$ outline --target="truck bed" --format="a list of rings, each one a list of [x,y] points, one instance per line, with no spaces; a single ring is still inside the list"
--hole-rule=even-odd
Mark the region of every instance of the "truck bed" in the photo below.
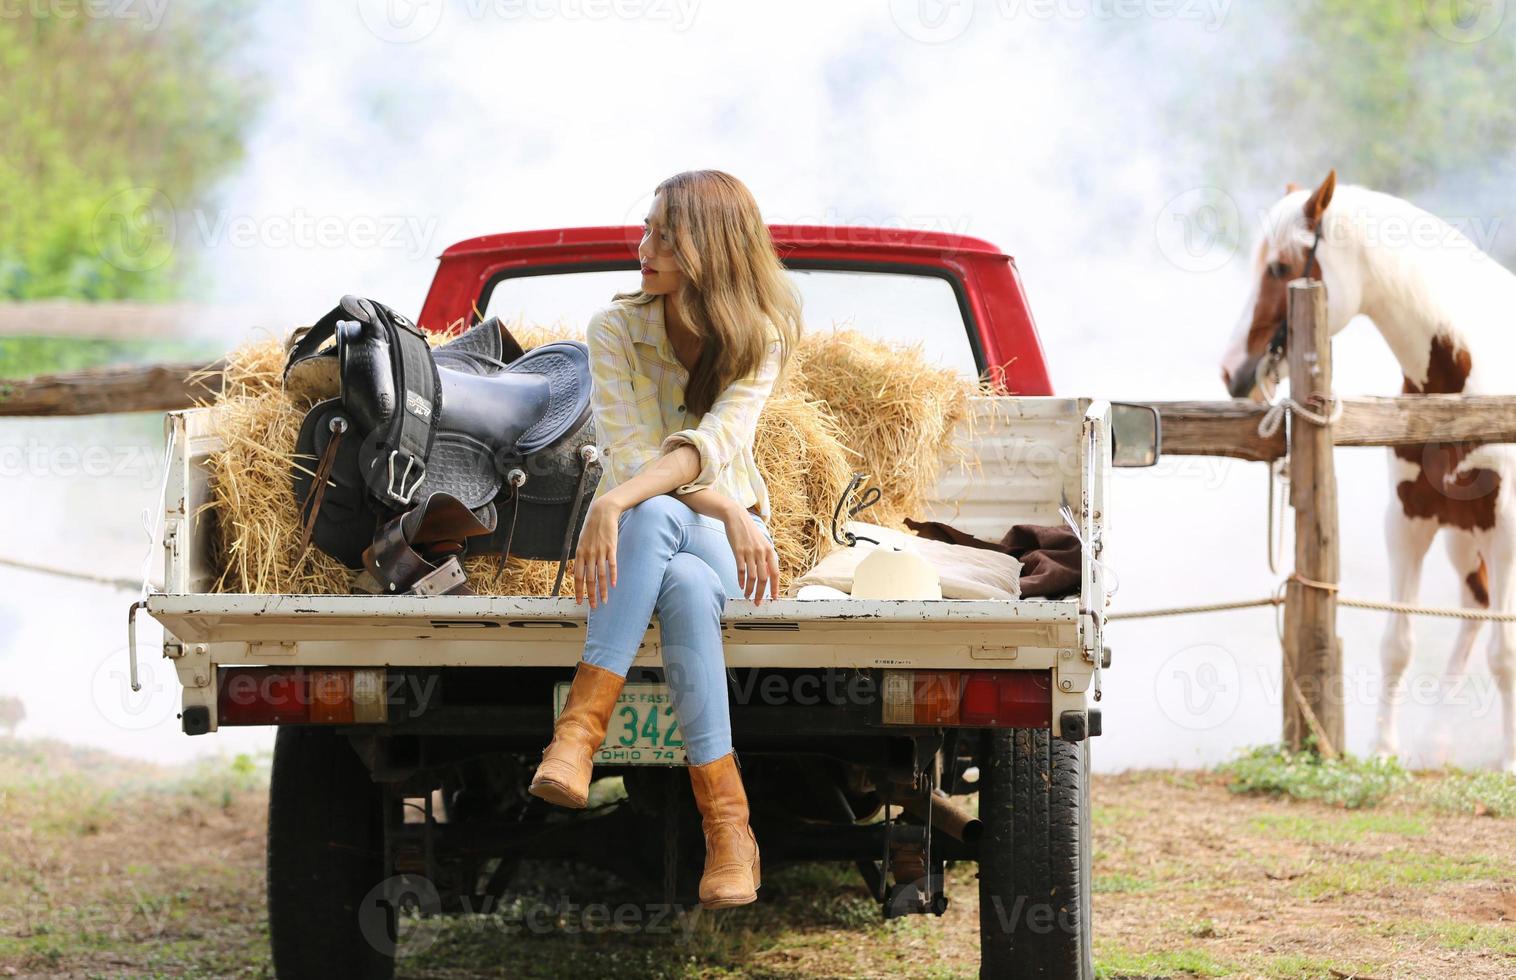
[[[184,704],[215,704],[214,669],[225,664],[343,667],[572,666],[582,653],[588,609],[568,597],[477,596],[257,595],[206,592],[215,576],[208,547],[206,455],[219,447],[208,426],[210,408],[169,413],[170,467],[164,529],[164,592],[149,595],[143,608],[166,628],[164,655],[174,660],[185,691]],[[1105,601],[1098,567],[1085,548],[1081,595],[1062,599],[950,600],[781,599],[756,606],[749,600],[730,600],[721,621],[730,667],[976,668],[1053,669],[1058,707],[1081,707],[1097,663]],[[1103,498],[1109,463],[1109,407],[1105,402],[1051,397],[979,397],[955,433],[955,443],[968,449],[966,463],[945,452],[942,477],[917,518],[942,521],[982,538],[998,539],[1016,523],[1063,524],[1059,506],[1066,501],[1080,523],[1083,540],[1098,543],[1103,533]],[[652,666],[660,662],[659,628],[653,621],[636,660]]]

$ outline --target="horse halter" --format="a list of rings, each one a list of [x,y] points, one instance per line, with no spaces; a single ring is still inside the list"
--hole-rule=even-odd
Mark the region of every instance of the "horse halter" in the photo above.
[[[1283,356],[1285,350],[1288,332],[1288,317],[1279,324],[1270,340],[1267,350],[1269,358],[1276,361]],[[1324,222],[1319,219],[1313,243],[1307,255],[1303,277],[1309,280],[1316,278],[1311,276],[1311,268],[1314,263],[1321,239]]]

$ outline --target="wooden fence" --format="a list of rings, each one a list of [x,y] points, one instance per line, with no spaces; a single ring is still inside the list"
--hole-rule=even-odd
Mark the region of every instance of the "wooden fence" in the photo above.
[[[1288,360],[1293,402],[1323,409],[1314,421],[1291,409],[1291,419],[1266,436],[1259,433],[1268,406],[1246,400],[1148,402],[1162,418],[1162,452],[1167,455],[1207,455],[1262,461],[1287,458],[1295,523],[1295,568],[1289,579],[1285,599],[1283,732],[1286,742],[1297,749],[1311,732],[1325,752],[1343,745],[1344,722],[1341,642],[1336,630],[1336,589],[1340,567],[1336,483],[1332,452],[1333,446],[1395,446],[1473,442],[1516,442],[1516,397],[1447,395],[1341,398],[1339,415],[1325,417],[1331,397],[1331,348],[1325,313],[1325,291],[1321,283],[1301,279],[1289,284]],[[221,386],[222,363],[206,365],[174,364],[140,368],[113,368],[0,384],[0,416],[50,416],[175,409],[210,399]]]

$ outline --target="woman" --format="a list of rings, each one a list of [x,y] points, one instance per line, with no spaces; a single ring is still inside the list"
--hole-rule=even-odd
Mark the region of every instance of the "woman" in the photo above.
[[[720,616],[727,598],[777,598],[778,563],[770,530],[769,493],[754,463],[752,447],[757,418],[800,336],[800,299],[780,264],[754,198],[741,182],[724,172],[707,170],[680,173],[658,185],[640,241],[641,287],[593,316],[588,327],[597,440],[605,448],[603,474],[581,531],[574,564],[576,602],[590,601],[585,651],[529,792],[561,806],[585,807],[594,752],[601,743],[624,678],[655,610],[660,622],[665,669],[706,839],[706,862],[699,889],[701,907],[718,908],[753,903],[760,880],[758,847],[748,823],[747,800],[732,747]]]

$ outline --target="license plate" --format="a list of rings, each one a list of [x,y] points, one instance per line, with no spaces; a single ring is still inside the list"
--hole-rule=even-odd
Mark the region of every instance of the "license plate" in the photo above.
[[[666,685],[661,683],[629,683],[624,685],[608,724],[606,737],[592,759],[595,764],[636,765],[682,765],[686,763],[685,747],[673,710],[671,695]],[[554,716],[560,714],[567,700],[570,682],[559,682],[554,687]]]

